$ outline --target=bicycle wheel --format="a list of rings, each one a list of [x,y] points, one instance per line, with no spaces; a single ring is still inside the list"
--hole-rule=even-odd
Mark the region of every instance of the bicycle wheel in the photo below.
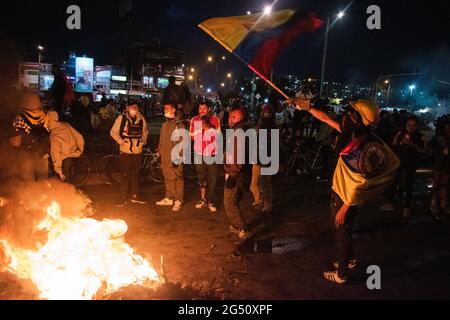
[[[107,155],[102,158],[98,161],[96,169],[98,177],[106,184],[116,186],[120,184],[120,178],[119,159],[119,155]]]
[[[153,166],[149,168],[149,170],[150,176],[153,181],[159,183],[164,183],[164,176],[160,166]]]
[[[77,187],[79,187],[85,183],[89,177],[91,169],[91,165],[90,161],[88,157],[84,155],[77,159],[76,164],[73,168],[73,171],[71,175],[71,179],[70,183]]]

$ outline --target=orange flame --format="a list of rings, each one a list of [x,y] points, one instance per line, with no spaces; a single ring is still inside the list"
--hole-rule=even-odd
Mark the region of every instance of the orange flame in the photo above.
[[[37,250],[25,250],[13,247],[8,241],[0,238],[0,244],[9,262],[7,270],[23,279],[30,279],[37,287],[40,293],[39,298],[43,299],[72,300],[79,300],[94,299],[99,293],[110,294],[124,287],[132,285],[138,285],[153,288],[162,282],[155,270],[148,261],[136,253],[123,239],[128,227],[124,221],[106,219],[102,221],[86,218],[62,217],[59,204],[53,201],[47,209],[47,214],[44,220],[37,224],[36,231],[48,231],[48,239],[45,244],[39,244]]]

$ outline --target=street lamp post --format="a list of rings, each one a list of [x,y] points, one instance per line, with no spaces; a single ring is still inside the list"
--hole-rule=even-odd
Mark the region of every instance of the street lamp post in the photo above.
[[[207,60],[209,63],[214,62],[215,66],[215,83],[216,89],[218,86],[218,61],[217,57],[209,56],[208,56]],[[223,55],[222,60],[224,60],[227,58],[224,56]]]
[[[386,80],[385,83],[388,84],[387,98],[386,101],[386,108],[389,108],[389,103],[391,88],[391,82],[388,80]]]
[[[320,90],[320,96],[322,96],[324,92],[324,85],[326,69],[327,58],[328,44],[328,39],[330,28],[330,17],[328,17],[327,20],[325,34],[324,44],[324,48],[322,60],[322,69],[321,73]],[[335,21],[336,21],[343,18],[344,16],[344,12],[342,11],[338,13]]]
[[[324,89],[325,73],[326,65],[328,42],[328,37],[330,25],[330,20],[331,19],[327,18],[327,21],[325,34],[324,47],[322,62],[321,80],[320,83],[320,97],[322,97]]]
[[[422,73],[402,73],[404,74],[399,74],[383,75],[379,76],[376,81],[375,87],[374,98],[375,103],[376,105],[378,101],[377,97],[377,93],[379,85],[380,80],[384,78],[390,78],[407,76],[411,76],[422,75]],[[390,94],[390,87],[389,89],[389,96]],[[389,80],[389,84],[391,85],[391,83]]]
[[[42,56],[42,52],[44,49],[44,47],[40,45],[39,44],[37,48],[38,50],[38,63],[39,67],[38,74],[38,94],[40,94],[40,86],[41,76],[40,78],[41,70]]]

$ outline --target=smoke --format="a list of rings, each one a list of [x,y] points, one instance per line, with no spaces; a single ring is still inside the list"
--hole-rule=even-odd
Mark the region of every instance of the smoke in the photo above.
[[[65,217],[84,218],[93,213],[91,202],[83,193],[71,185],[57,181],[30,183],[11,182],[0,188],[0,196],[5,199],[6,204],[0,208],[0,241],[5,240],[15,247],[23,249],[36,249],[39,243],[45,243],[47,238],[47,232],[36,231],[36,226],[43,221],[47,214],[46,210],[53,200],[57,202],[61,205],[61,215]],[[0,270],[2,262],[1,242],[0,244]]]
[[[447,45],[440,47],[434,48],[429,51],[407,58],[402,62],[402,66],[405,72],[415,72],[422,73],[417,82],[417,87],[420,88],[419,91],[426,91],[428,95],[435,96],[439,99],[450,99],[450,86],[440,81],[450,83],[450,47]]]

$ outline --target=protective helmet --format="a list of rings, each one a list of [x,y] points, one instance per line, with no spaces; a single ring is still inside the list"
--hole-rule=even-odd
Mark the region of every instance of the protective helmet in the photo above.
[[[349,104],[360,114],[362,119],[365,126],[372,126],[376,124],[379,116],[379,110],[378,108],[372,101],[364,99],[360,99],[355,101],[350,101]]]

